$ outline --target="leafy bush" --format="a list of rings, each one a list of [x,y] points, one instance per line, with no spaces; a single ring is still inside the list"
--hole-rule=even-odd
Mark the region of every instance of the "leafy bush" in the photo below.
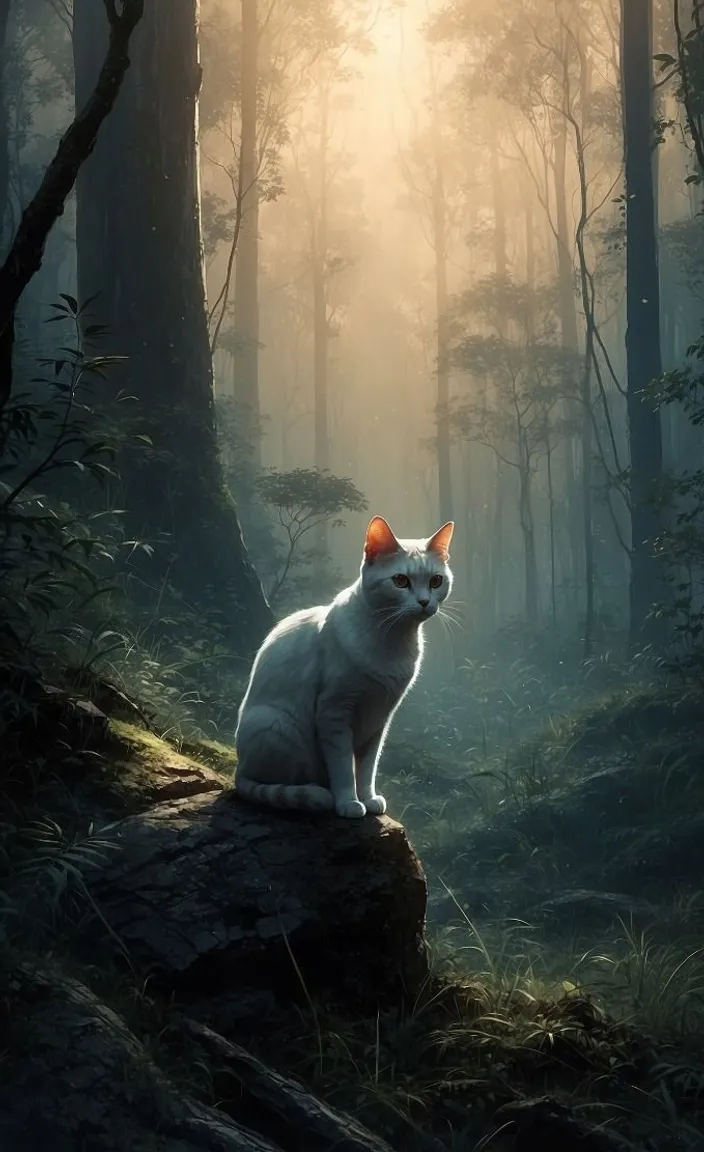
[[[84,486],[86,481],[103,481],[112,471],[113,450],[96,429],[93,413],[85,398],[90,377],[102,377],[114,357],[87,356],[79,339],[81,313],[74,298],[65,295],[52,320],[70,322],[76,337],[71,345],[62,346],[55,358],[39,360],[41,372],[24,392],[16,393],[0,413],[0,661],[37,662],[74,648],[86,638],[78,622],[89,603],[107,591],[116,545],[99,527],[99,513],[81,517],[66,500],[48,497],[46,485],[56,486],[57,473],[78,473]]]

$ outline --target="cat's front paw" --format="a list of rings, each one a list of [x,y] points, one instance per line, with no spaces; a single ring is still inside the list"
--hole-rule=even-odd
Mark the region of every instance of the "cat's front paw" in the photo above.
[[[374,815],[381,815],[385,813],[387,807],[385,798],[381,795],[375,794],[368,797],[364,797],[364,804],[368,813]]]
[[[344,800],[336,803],[336,812],[338,816],[350,819],[359,819],[364,817],[367,810],[364,804],[357,800]]]

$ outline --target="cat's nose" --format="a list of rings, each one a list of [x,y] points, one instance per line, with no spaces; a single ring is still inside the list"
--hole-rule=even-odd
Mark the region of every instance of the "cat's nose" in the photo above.
[[[419,603],[423,609],[426,609],[429,603],[430,602],[428,598],[423,598],[425,599],[419,599]]]

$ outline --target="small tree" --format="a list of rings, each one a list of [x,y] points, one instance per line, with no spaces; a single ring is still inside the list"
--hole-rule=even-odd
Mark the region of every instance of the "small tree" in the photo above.
[[[338,527],[345,526],[340,513],[364,511],[368,506],[367,500],[350,479],[336,476],[328,472],[315,469],[296,469],[286,472],[269,469],[257,478],[256,489],[262,501],[273,509],[283,533],[284,547],[272,585],[267,594],[270,604],[276,603],[293,565],[300,560],[300,542],[305,535],[324,526]]]

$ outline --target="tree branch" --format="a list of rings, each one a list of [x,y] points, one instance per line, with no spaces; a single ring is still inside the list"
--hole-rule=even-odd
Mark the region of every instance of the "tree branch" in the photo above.
[[[15,310],[25,289],[41,266],[46,242],[52,228],[64,210],[66,201],[75,184],[80,168],[93,150],[100,127],[114,105],[129,65],[128,49],[133,31],[143,14],[145,0],[123,0],[121,14],[116,11],[115,0],[103,0],[110,25],[110,37],[105,59],[93,93],[86,105],[76,116],[59,143],[55,156],[46,170],[38,191],[24,210],[8,255],[0,270],[0,413],[6,405],[12,390],[12,358]]]

